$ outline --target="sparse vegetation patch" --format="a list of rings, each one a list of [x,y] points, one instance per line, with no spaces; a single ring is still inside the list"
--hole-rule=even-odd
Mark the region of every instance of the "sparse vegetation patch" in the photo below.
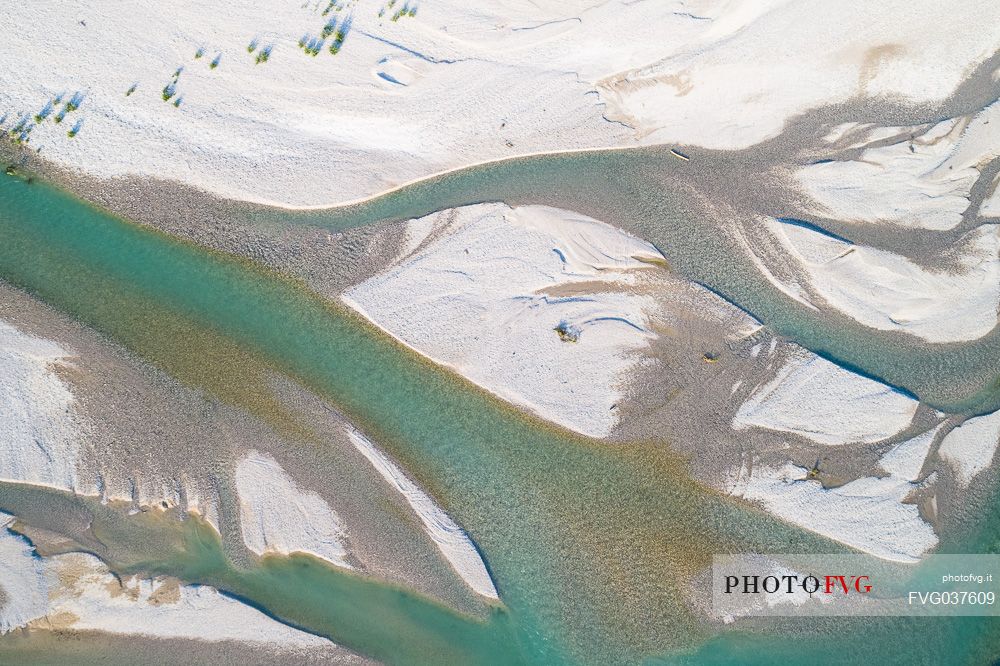
[[[262,64],[267,62],[273,49],[273,45],[268,45],[262,49],[258,52],[255,58],[255,64]]]
[[[53,103],[50,101],[45,104],[45,105],[39,112],[35,114],[34,119],[36,123],[41,123],[52,113],[53,109]]]

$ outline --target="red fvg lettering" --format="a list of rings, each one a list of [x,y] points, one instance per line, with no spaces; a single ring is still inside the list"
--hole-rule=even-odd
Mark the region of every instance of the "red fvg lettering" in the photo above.
[[[867,595],[872,589],[869,575],[854,576],[842,575],[826,575],[821,579],[811,574],[804,577],[796,575],[746,575],[742,576],[730,575],[725,577],[724,594],[731,594],[735,592],[740,594],[779,593],[791,594],[799,590],[812,594],[821,593],[829,595],[838,593],[847,594],[854,592]]]
[[[842,591],[844,595],[850,593],[852,590],[859,593],[867,593],[871,591],[872,587],[869,583],[869,576],[860,576],[826,575],[824,578],[824,593],[831,594],[835,591]]]

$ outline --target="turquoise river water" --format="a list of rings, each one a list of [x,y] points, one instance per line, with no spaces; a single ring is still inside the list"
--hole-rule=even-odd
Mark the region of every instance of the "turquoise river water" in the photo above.
[[[690,482],[681,461],[657,445],[610,446],[571,436],[515,411],[410,353],[349,312],[312,294],[303,285],[242,260],[200,248],[114,217],[49,186],[6,177],[0,181],[0,278],[37,296],[178,377],[252,411],[259,408],[251,398],[189,368],[211,363],[218,348],[239,349],[236,363],[260,364],[298,380],[332,402],[396,458],[467,528],[483,551],[504,603],[484,621],[464,617],[412,592],[335,570],[309,558],[268,558],[254,570],[236,569],[211,535],[190,521],[177,547],[123,569],[174,574],[186,580],[213,584],[287,621],[325,635],[361,653],[393,663],[781,663],[790,659],[838,663],[986,663],[1000,654],[1000,622],[982,619],[896,619],[849,621],[833,626],[797,620],[752,633],[727,631],[705,624],[685,601],[690,580],[718,552],[839,552],[841,548]],[[686,219],[684,207],[658,195],[640,206],[643,182],[628,175],[661,159],[654,153],[640,153],[632,163],[618,153],[603,153],[596,165],[585,156],[530,160],[456,173],[338,213],[288,214],[288,220],[341,227],[416,214],[475,200],[556,203],[578,196],[587,212],[617,210],[605,216],[658,242],[675,269],[713,287],[786,335],[942,405],[985,410],[996,396],[996,341],[914,350],[898,339],[877,344],[854,327],[833,328],[776,296],[766,284],[729,268],[732,250],[709,222]],[[969,533],[941,547],[956,552],[996,552],[1000,544],[997,502]],[[0,509],[17,513],[36,491],[7,483],[0,491]],[[705,267],[705,247],[722,253]],[[374,628],[371,619],[381,617],[388,630]],[[187,344],[201,338],[217,341],[211,345]]]

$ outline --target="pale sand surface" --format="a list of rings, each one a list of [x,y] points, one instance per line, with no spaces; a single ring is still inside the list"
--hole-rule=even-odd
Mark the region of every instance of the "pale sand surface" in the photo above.
[[[36,558],[30,545],[22,538],[4,529],[0,534],[0,584],[11,593],[7,602],[0,606],[0,634],[29,625],[33,628],[82,631],[93,630],[111,633],[217,641],[227,640],[298,647],[331,645],[326,639],[291,628],[208,586],[182,585],[171,579],[118,579],[94,555],[71,553],[43,559]],[[0,517],[6,525],[11,517]]]
[[[988,198],[984,200],[980,209],[980,213],[985,216],[1000,217],[1000,176],[993,182],[993,192]]]
[[[537,206],[511,208],[503,204],[484,204],[438,213],[412,223],[409,245],[426,233],[429,221],[443,234],[404,257],[395,266],[346,291],[342,299],[387,332],[428,357],[451,368],[490,391],[563,426],[594,437],[607,436],[617,423],[617,403],[623,398],[622,386],[651,336],[649,314],[657,307],[654,298],[631,290],[637,271],[655,271],[663,256],[651,245],[601,222],[569,211]]]
[[[913,563],[939,543],[935,529],[922,514],[914,495],[929,488],[934,492],[948,492],[936,485],[937,473],[922,474],[941,426],[934,426],[898,442],[900,434],[909,430],[916,415],[917,401],[885,385],[852,372],[804,350],[793,350],[771,381],[756,390],[737,412],[733,426],[739,430],[758,428],[801,436],[824,446],[863,446],[885,440],[897,440],[869,470],[859,463],[855,474],[831,487],[826,487],[821,452],[814,469],[790,462],[764,462],[757,456],[746,457],[740,467],[731,471],[723,487],[732,494],[753,501],[784,520],[880,558]],[[973,455],[981,464],[984,457]]]
[[[146,3],[124,10],[113,2],[7,3],[0,14],[5,24],[18,26],[0,46],[0,115],[5,129],[34,127],[34,115],[48,116],[30,131],[29,144],[49,159],[100,176],[138,175],[177,180],[228,197],[293,206],[326,205],[357,199],[423,176],[477,162],[542,151],[662,143],[685,143],[725,149],[744,147],[779,134],[787,119],[808,109],[861,97],[892,96],[912,104],[947,98],[974,65],[994,52],[1000,33],[1000,6],[973,2],[828,3],[819,1],[579,2],[549,4],[510,0],[471,4],[452,0],[421,4],[417,15],[392,20],[393,9],[379,18],[380,0],[357,0],[323,17],[324,2],[220,2]],[[331,17],[336,25],[314,58],[297,45],[317,39]],[[54,120],[74,96],[79,107],[57,125]],[[338,29],[346,31],[340,53],[329,54]],[[964,30],[968,14],[976,15],[978,30]],[[256,64],[262,49],[270,49],[267,62]]]
[[[827,489],[818,481],[808,479],[808,470],[790,463],[778,468],[768,467],[756,468],[738,480],[730,490],[735,494],[757,502],[782,519],[880,558],[903,562],[915,562],[938,542],[934,529],[921,518],[917,505],[903,502],[915,488],[914,484],[896,476],[860,478],[838,487]]]
[[[68,386],[59,375],[59,369],[71,368],[73,354],[51,341],[32,336],[0,320],[0,479],[47,485],[69,490],[78,489],[77,462],[83,434],[75,415],[74,397]]]
[[[880,459],[879,464],[880,468],[891,475],[910,481],[918,480],[934,439],[939,431],[938,426],[896,445]]]
[[[979,169],[1000,153],[1000,103],[994,103],[973,116],[947,119],[929,127],[876,127],[862,130],[852,129],[852,135],[864,137],[860,144],[875,144],[872,148],[863,149],[854,160],[822,162],[803,167],[796,174],[797,180],[815,201],[810,212],[849,221],[873,223],[882,222],[913,228],[948,230],[960,224],[973,186],[979,177]],[[888,145],[882,145],[889,136],[896,140]]]
[[[480,553],[466,532],[439,506],[424,492],[394,463],[369,440],[357,430],[351,429],[346,433],[356,447],[391,486],[401,493],[420,519],[429,535],[453,569],[475,592],[487,598],[499,599],[497,591]]]
[[[340,567],[351,568],[344,541],[346,536],[338,516],[318,494],[300,488],[273,457],[256,451],[249,451],[236,465],[234,479],[239,497],[241,529],[244,541],[248,548],[257,554],[302,552],[314,555]]]
[[[797,434],[825,445],[841,445],[858,442],[872,442],[887,438],[904,429],[911,422],[918,405],[916,400],[886,385],[858,374],[803,349],[799,349],[788,358],[773,380],[756,390],[739,409],[732,426],[739,431],[754,427]]]
[[[947,434],[940,445],[939,453],[942,458],[952,465],[961,485],[966,486],[981,472],[988,468],[992,464],[1000,439],[1000,411],[988,415],[971,418]]]
[[[795,275],[783,283],[783,288],[815,307],[830,306],[865,325],[881,330],[908,332],[929,342],[942,343],[978,339],[997,327],[1000,304],[1000,227],[988,223],[971,231],[953,248],[954,266],[946,268],[929,268],[894,252],[850,243],[797,224],[771,219],[766,221],[765,228],[780,242],[787,260],[792,262]]]
[[[6,529],[13,517],[0,512],[0,587],[3,593],[3,600],[0,604],[0,634],[6,633],[22,626],[46,613],[48,608],[48,587],[45,576],[45,566],[41,561],[33,557],[33,549],[25,540],[10,533]]]

